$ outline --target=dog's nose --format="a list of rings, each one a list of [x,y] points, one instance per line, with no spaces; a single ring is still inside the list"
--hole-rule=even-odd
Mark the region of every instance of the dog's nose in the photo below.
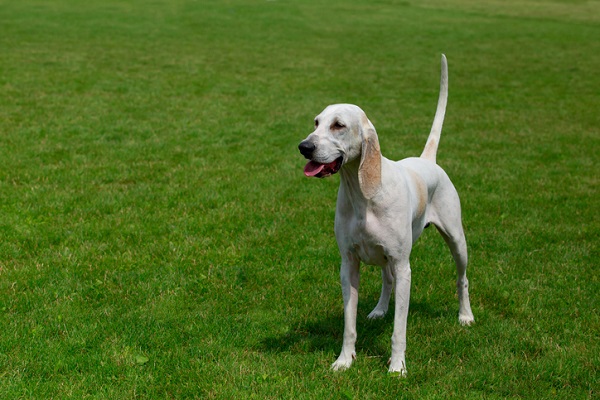
[[[304,141],[300,143],[298,147],[300,152],[305,158],[310,159],[316,147],[313,142],[306,141]]]

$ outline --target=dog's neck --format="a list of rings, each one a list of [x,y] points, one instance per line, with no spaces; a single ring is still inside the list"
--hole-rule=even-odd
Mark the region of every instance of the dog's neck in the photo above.
[[[368,200],[364,196],[361,190],[358,174],[360,163],[360,159],[345,164],[340,170],[340,186],[343,186],[348,200],[354,209],[358,211],[364,208]]]

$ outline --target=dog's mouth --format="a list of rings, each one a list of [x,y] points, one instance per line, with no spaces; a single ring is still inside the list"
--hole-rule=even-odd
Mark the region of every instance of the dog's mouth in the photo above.
[[[334,161],[330,163],[319,163],[315,161],[309,161],[304,168],[304,172],[305,176],[310,177],[324,178],[333,175],[339,171],[343,163],[343,156],[341,156]]]

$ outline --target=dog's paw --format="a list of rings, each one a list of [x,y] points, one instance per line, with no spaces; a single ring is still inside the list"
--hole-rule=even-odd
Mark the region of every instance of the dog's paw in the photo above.
[[[407,371],[405,362],[402,360],[392,363],[390,359],[389,364],[391,365],[389,366],[388,373],[394,376],[402,377],[406,377],[407,375]]]
[[[473,315],[459,315],[459,323],[464,326],[468,326],[473,324],[475,321]]]
[[[342,353],[335,362],[331,365],[331,369],[335,371],[343,371],[347,369],[351,366],[353,362],[356,357],[356,356],[353,352],[350,356],[346,356],[346,355]]]
[[[371,320],[377,319],[381,319],[382,318],[386,315],[387,311],[388,310],[384,310],[376,308],[372,310],[373,311],[369,314],[368,314],[367,318]]]

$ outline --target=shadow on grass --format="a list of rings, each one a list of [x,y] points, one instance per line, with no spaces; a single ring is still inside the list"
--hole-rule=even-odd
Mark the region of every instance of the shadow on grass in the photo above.
[[[288,332],[278,335],[267,337],[260,342],[260,349],[266,352],[272,352],[277,353],[281,352],[308,353],[318,351],[337,351],[341,343],[341,338],[343,331],[343,316],[326,316],[328,317],[307,323],[292,323]]]
[[[283,334],[270,336],[263,339],[258,346],[259,351],[278,353],[285,352],[304,354],[315,352],[329,352],[337,354],[342,347],[344,321],[342,312],[338,314],[329,314],[308,322],[297,323],[291,322],[289,331]],[[356,345],[357,351],[370,356],[381,357],[383,362],[387,362],[390,350],[394,316],[393,303],[384,319],[370,320],[366,317],[370,311],[359,307],[357,321],[358,336]],[[446,314],[443,309],[421,302],[415,302],[410,304],[409,321],[414,318],[438,319]]]
[[[429,319],[437,319],[445,317],[448,315],[449,311],[446,310],[440,305],[433,304],[429,302],[419,301],[411,301],[409,308],[409,325],[411,318],[419,318],[422,316]]]

